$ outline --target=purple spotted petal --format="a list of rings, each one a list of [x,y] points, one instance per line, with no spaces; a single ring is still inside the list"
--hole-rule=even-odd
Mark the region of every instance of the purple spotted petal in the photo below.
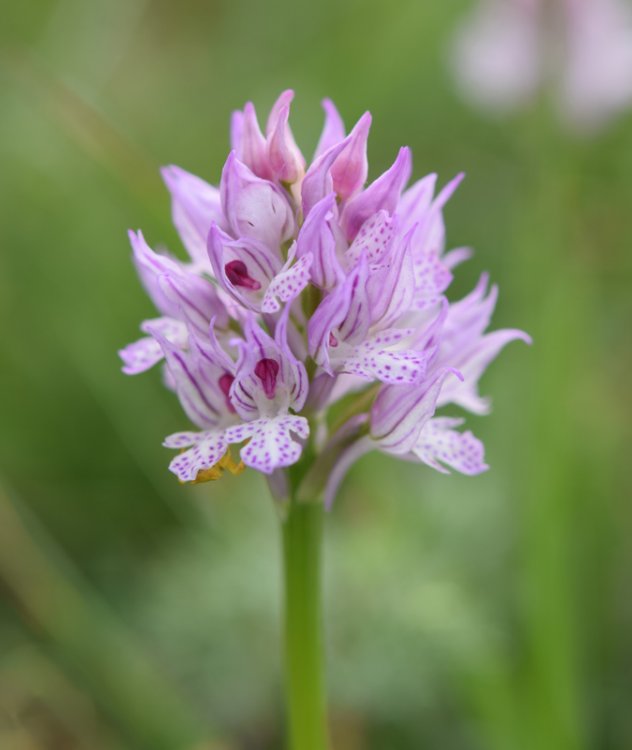
[[[441,417],[435,417],[426,422],[412,451],[415,457],[424,463],[442,473],[449,473],[449,469],[453,469],[463,474],[470,475],[477,475],[489,469],[484,460],[484,445],[470,431],[460,432],[452,428],[462,425],[464,420]]]
[[[380,210],[365,221],[352,243],[345,254],[344,259],[347,267],[353,267],[362,255],[365,255],[370,265],[376,265],[383,261],[389,250],[395,234],[395,223],[393,217],[385,210]]]
[[[166,438],[163,445],[170,448],[183,448],[189,446],[194,446],[174,457],[169,465],[169,469],[183,482],[195,481],[199,472],[212,467],[221,459],[226,452],[228,445],[222,430],[212,430],[197,433],[187,432],[173,434]]]
[[[246,446],[241,449],[241,458],[247,466],[270,475],[275,469],[292,465],[299,460],[302,450],[302,445],[294,439],[292,435],[305,440],[309,435],[309,423],[303,416],[286,415],[264,419],[259,419],[229,428],[225,431],[226,442],[231,443],[240,443],[245,440],[249,440]]]
[[[281,270],[271,281],[265,293],[261,307],[262,313],[274,313],[280,309],[280,302],[288,302],[294,299],[300,294],[310,281],[310,273],[313,257],[310,252],[295,261],[295,247],[289,253],[288,260]]]
[[[416,383],[424,377],[429,363],[434,356],[434,348],[423,351],[397,348],[400,342],[410,336],[411,330],[386,330],[354,346],[343,343],[329,349],[329,360],[333,370],[358,376],[371,381],[401,385]]]

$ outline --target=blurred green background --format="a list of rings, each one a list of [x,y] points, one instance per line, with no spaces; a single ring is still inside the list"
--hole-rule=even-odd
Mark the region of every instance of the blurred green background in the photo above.
[[[494,397],[494,413],[469,425],[486,443],[491,472],[470,480],[372,455],[355,466],[328,521],[326,559],[328,657],[335,746],[342,750],[625,750],[632,747],[632,526],[630,464],[632,117],[623,117],[590,141],[561,133],[545,101],[505,121],[488,121],[459,102],[446,69],[446,43],[468,2],[320,1],[29,0],[3,4],[0,37],[0,742],[1,750],[210,750],[270,750],[283,747],[279,628],[279,524],[263,483],[251,473],[195,488],[181,487],[168,472],[162,437],[187,425],[176,401],[161,385],[159,371],[129,379],[120,374],[116,352],[153,312],[133,272],[125,230],[142,227],[150,243],[180,250],[157,167],[174,162],[216,183],[228,148],[228,114],[251,98],[263,114],[283,88],[296,88],[293,130],[309,154],[321,128],[320,98],[331,96],[350,126],[366,108],[375,116],[369,151],[373,177],[389,165],[401,143],[413,147],[416,177],[436,170],[443,182],[464,169],[468,178],[447,209],[449,246],[472,245],[477,255],[457,273],[452,299],[468,291],[485,268],[502,289],[494,325],[523,327],[535,337],[532,349],[514,343],[491,369],[482,388]]]

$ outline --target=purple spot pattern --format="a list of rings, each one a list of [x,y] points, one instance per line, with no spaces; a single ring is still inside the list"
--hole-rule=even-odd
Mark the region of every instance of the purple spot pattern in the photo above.
[[[303,256],[290,268],[279,273],[271,282],[266,291],[261,307],[263,313],[276,313],[280,308],[280,302],[288,302],[296,298],[305,288],[310,280],[310,269],[313,259],[310,252]]]
[[[246,440],[250,440],[241,450],[241,457],[246,465],[268,475],[277,468],[284,467],[291,465],[299,459],[302,448],[301,444],[292,438],[292,433],[303,440],[309,436],[309,423],[303,416],[287,415],[269,419],[260,419],[226,429],[225,438],[228,443],[240,443]]]
[[[427,357],[423,352],[407,351],[392,351],[380,347],[380,340],[375,340],[356,347],[345,358],[345,372],[368,379],[396,385],[412,384],[420,380],[426,372]]]
[[[182,482],[194,481],[200,471],[210,468],[216,464],[226,452],[228,444],[222,431],[206,431],[198,433],[188,432],[175,433],[166,438],[164,442],[165,447],[180,449],[192,446],[172,459],[169,468]]]
[[[369,263],[373,265],[380,263],[386,254],[394,235],[394,219],[386,211],[382,210],[365,221],[352,244],[345,255],[345,259],[349,267],[353,267],[362,255],[366,257]]]
[[[420,310],[434,306],[439,302],[443,293],[448,287],[452,280],[452,273],[436,256],[428,255],[423,255],[415,258],[413,262],[415,285],[415,307]]]
[[[459,426],[463,423],[463,419],[454,419],[442,417],[429,420],[422,430],[413,452],[422,462],[443,473],[449,473],[449,469],[453,469],[463,474],[474,475],[485,472],[488,468],[484,460],[484,445],[469,431],[461,433],[451,428]]]

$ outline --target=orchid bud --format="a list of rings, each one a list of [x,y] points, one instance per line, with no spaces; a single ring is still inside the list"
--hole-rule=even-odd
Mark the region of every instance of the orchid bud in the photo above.
[[[244,164],[236,156],[233,151],[229,157],[224,168],[220,185],[221,200],[228,227],[237,237],[247,237],[262,241],[274,254],[279,254],[281,244],[294,234],[296,223],[291,206],[281,190],[271,183],[258,177]]]

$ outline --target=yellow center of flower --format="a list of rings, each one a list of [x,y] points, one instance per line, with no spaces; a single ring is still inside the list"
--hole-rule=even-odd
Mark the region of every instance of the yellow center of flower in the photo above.
[[[219,480],[223,475],[225,469],[233,475],[240,475],[245,469],[245,465],[241,459],[238,463],[233,459],[230,448],[229,448],[219,461],[211,467],[199,471],[196,477],[191,483],[197,484],[209,481],[214,481]]]

